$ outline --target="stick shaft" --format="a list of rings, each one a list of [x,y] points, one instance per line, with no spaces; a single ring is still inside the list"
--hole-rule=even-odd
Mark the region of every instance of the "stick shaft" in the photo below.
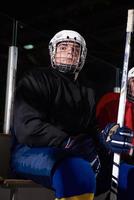
[[[133,31],[134,14],[134,10],[128,10],[127,28],[126,29],[126,37],[125,52],[124,56],[123,71],[121,85],[121,89],[119,103],[118,113],[117,122],[120,126],[121,127],[122,127],[124,123],[125,109],[126,103],[127,85],[127,78],[128,68],[130,53],[131,35],[131,34]],[[117,198],[118,180],[119,174],[120,158],[120,154],[114,153],[113,160],[112,177],[111,191],[110,195],[110,199],[112,200],[116,200]]]

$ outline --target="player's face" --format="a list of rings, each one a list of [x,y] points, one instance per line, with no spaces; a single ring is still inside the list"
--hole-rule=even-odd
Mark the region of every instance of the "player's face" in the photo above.
[[[129,92],[132,94],[130,95],[134,97],[134,78],[130,78],[128,83],[129,91]]]
[[[62,42],[58,44],[57,47],[55,57],[55,63],[57,64],[61,64],[74,65],[78,63],[80,58],[80,45],[74,42]]]

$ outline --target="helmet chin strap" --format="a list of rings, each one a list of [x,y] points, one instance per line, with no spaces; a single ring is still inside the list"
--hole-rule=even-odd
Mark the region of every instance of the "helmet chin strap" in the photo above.
[[[134,97],[133,97],[129,95],[127,95],[127,98],[129,101],[134,103]]]
[[[75,78],[73,78],[74,80],[74,81],[78,78],[79,72],[80,71],[76,71],[72,72],[69,70],[64,70],[64,67],[66,66],[58,65],[53,64],[52,67],[62,73],[66,74],[70,75],[68,74],[73,75],[71,76]]]
[[[129,92],[131,91],[127,91],[127,99],[132,102],[134,103],[134,96]]]
[[[76,80],[78,78],[79,72],[75,72],[74,80]]]

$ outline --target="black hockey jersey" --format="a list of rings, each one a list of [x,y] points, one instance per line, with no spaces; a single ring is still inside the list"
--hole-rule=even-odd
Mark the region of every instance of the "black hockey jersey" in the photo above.
[[[75,136],[81,134],[85,134],[92,138],[96,138],[97,134],[97,128],[95,116],[95,106],[94,93],[92,89],[80,84],[78,80],[75,81],[69,76],[53,69],[49,69],[43,68],[44,69],[39,69],[28,72],[26,76],[20,81],[17,87],[15,92],[15,96],[13,118],[13,127],[16,138],[18,143],[33,146],[53,146],[57,147],[61,145],[64,140],[69,136]]]

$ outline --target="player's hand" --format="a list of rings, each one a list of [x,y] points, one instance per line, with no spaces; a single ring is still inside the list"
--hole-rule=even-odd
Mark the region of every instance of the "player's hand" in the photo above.
[[[105,140],[104,142],[107,148],[111,150],[112,152],[121,153],[129,153],[132,148],[134,148],[133,139],[134,141],[134,132],[132,130],[125,126],[124,127],[120,127],[119,125],[115,123],[110,123],[112,124],[108,124],[102,132],[103,138]]]

